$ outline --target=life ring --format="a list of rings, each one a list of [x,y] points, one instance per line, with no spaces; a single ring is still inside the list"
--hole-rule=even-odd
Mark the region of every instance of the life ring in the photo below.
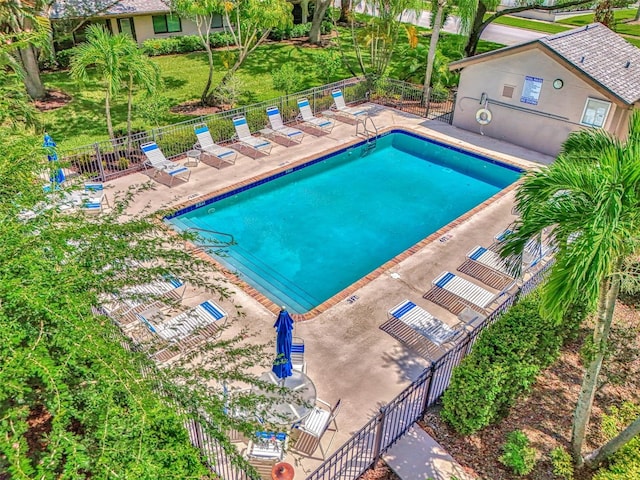
[[[478,124],[482,125],[486,125],[490,123],[492,119],[492,112],[485,108],[480,108],[476,113],[475,117]]]

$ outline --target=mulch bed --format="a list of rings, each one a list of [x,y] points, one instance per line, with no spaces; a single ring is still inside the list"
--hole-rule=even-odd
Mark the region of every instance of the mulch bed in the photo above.
[[[73,98],[60,90],[48,90],[46,95],[43,99],[35,100],[33,101],[35,108],[42,112],[54,110],[62,107],[68,104]]]
[[[498,462],[506,436],[511,431],[522,430],[531,441],[532,446],[538,451],[536,467],[525,479],[554,479],[553,468],[549,455],[550,451],[559,446],[569,450],[573,412],[582,380],[583,368],[580,352],[583,338],[590,334],[589,326],[585,325],[579,339],[567,345],[558,361],[542,373],[529,394],[519,399],[504,420],[473,435],[462,437],[439,418],[439,405],[431,408],[420,423],[422,428],[428,433],[468,471],[480,478],[495,480],[508,480],[516,478],[515,474]],[[609,382],[604,383],[596,395],[585,452],[601,445],[605,442],[599,427],[603,415],[612,406],[618,406],[627,400],[640,403],[640,341],[639,337],[640,311],[618,303],[611,336],[611,345],[620,345],[611,358],[606,360],[600,378]],[[581,472],[575,480],[588,480],[593,475],[588,472]]]
[[[358,480],[402,480],[381,460],[379,460],[374,467],[363,474]]]

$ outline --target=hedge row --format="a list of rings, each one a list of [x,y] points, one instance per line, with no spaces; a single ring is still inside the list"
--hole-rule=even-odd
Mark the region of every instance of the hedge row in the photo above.
[[[505,415],[519,396],[530,389],[540,371],[553,363],[559,356],[561,347],[567,339],[575,336],[579,325],[586,315],[583,308],[575,306],[560,325],[539,315],[539,295],[533,294],[521,300],[482,333],[469,355],[454,369],[449,387],[444,393],[442,416],[459,434],[471,434],[495,422]]]

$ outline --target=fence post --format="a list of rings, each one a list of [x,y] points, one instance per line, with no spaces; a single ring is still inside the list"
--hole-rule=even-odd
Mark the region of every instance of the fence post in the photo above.
[[[421,416],[424,414],[429,406],[429,398],[431,394],[433,382],[434,382],[434,374],[435,370],[432,362],[429,368],[431,372],[428,381],[429,383],[426,389],[425,395],[421,410]]]
[[[377,422],[374,439],[373,445],[373,449],[374,463],[377,461],[380,455],[382,441],[383,439],[382,437],[385,417],[386,417],[385,411],[385,407],[381,407],[377,416],[376,421]]]
[[[102,182],[106,181],[106,178],[102,161],[102,158],[99,143],[95,142],[97,143],[94,143],[94,147],[96,154],[96,159],[98,163],[99,179]]]

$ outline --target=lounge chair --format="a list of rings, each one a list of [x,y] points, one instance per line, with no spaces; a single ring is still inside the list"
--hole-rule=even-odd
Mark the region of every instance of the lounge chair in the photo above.
[[[188,182],[191,172],[187,167],[178,164],[167,160],[165,156],[155,142],[151,142],[140,145],[142,150],[148,159],[144,164],[145,168],[149,166],[155,169],[156,173],[154,176],[160,173],[165,173],[170,176],[170,186],[172,185],[174,178],[181,177]]]
[[[332,108],[337,112],[343,114],[352,118],[356,118],[359,116],[368,114],[368,110],[366,108],[358,107],[348,107],[345,103],[344,97],[340,88],[332,91],[332,96],[334,100],[334,105]]]
[[[207,126],[205,125],[199,125],[194,127],[195,132],[199,142],[196,145],[196,149],[200,150],[205,155],[216,158],[218,161],[217,169],[221,167],[223,162],[234,164],[238,153],[235,150],[217,145],[214,141]]]
[[[503,290],[509,288],[515,284],[515,279],[506,261],[496,252],[480,246],[476,246],[467,255],[468,260],[458,267],[459,271],[479,280],[483,283],[497,290]]]
[[[211,300],[208,300],[193,308],[165,321],[157,322],[153,318],[148,318],[143,312],[135,314],[144,323],[151,332],[156,334],[165,340],[174,341],[179,341],[193,334],[191,333],[205,331],[210,335],[217,335],[226,320],[227,316],[225,311]]]
[[[433,315],[409,300],[405,300],[388,311],[388,320],[378,327],[401,343],[429,361],[435,361],[445,353],[441,346],[452,342],[465,332],[455,329],[437,319]]]
[[[321,117],[314,116],[310,106],[309,100],[306,98],[302,98],[297,100],[298,106],[300,113],[299,117],[303,123],[311,127],[316,128],[328,133],[332,131],[334,124],[331,120]]]
[[[272,143],[265,139],[252,136],[245,117],[243,116],[239,116],[232,119],[236,131],[236,135],[240,143],[252,149],[256,153],[262,153],[269,155],[273,145]]]
[[[435,317],[430,313],[410,300],[405,300],[391,309],[388,313],[389,318],[395,318],[401,321],[410,327],[418,333],[424,336],[437,345],[441,345],[452,341],[459,333],[459,332]]]
[[[104,314],[110,317],[120,325],[124,327],[132,323],[136,318],[135,314],[142,311],[147,310],[155,306],[161,307],[165,305],[165,302],[177,302],[181,300],[186,289],[186,285],[179,279],[172,277],[135,286],[129,287],[117,294],[105,299],[101,307]]]
[[[304,134],[301,130],[292,127],[288,127],[283,124],[281,115],[277,106],[267,107],[266,112],[268,116],[271,127],[275,134],[279,135],[288,140],[298,143],[302,141]]]
[[[433,286],[423,297],[428,300],[440,305],[457,315],[459,314],[467,307],[483,312],[499,298],[504,292],[495,294],[483,288],[476,284],[454,274],[450,272],[445,271],[432,282]]]

